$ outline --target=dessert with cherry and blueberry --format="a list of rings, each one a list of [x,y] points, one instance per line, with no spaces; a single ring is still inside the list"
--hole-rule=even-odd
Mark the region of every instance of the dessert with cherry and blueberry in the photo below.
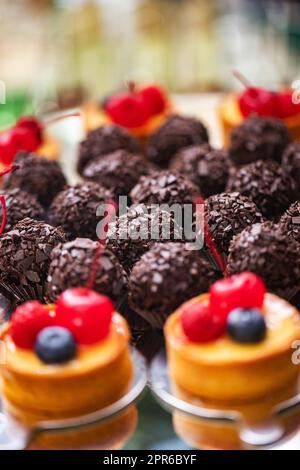
[[[287,127],[291,138],[295,140],[300,138],[300,104],[293,101],[293,89],[285,89],[277,91],[270,90],[260,87],[256,87],[245,83],[245,89],[240,93],[232,93],[225,96],[220,105],[219,110],[219,116],[223,133],[223,139],[225,144],[229,143],[231,133],[234,128],[240,125],[243,121],[251,116],[255,116],[265,118],[275,118],[282,121]]]
[[[19,306],[14,312],[10,321],[3,326],[0,339],[5,343],[6,360],[1,368],[2,390],[6,411],[28,426],[40,421],[55,420],[80,416],[99,410],[113,403],[124,395],[130,386],[133,372],[133,367],[128,345],[129,339],[129,331],[126,321],[116,312],[113,304],[109,298],[90,289],[81,287],[68,289],[61,294],[55,304],[44,305],[38,301],[29,301]],[[83,445],[86,441],[104,439],[106,448],[118,447],[123,444],[135,427],[136,419],[136,410],[132,407],[124,414],[119,416],[116,421],[108,422],[105,429],[81,430],[70,434],[39,437],[38,446],[66,448]]]
[[[10,128],[5,130],[0,133],[0,169],[12,164],[18,152],[23,151],[30,152],[34,152],[44,157],[51,159],[58,159],[59,149],[58,144],[53,137],[48,134],[43,123],[36,118],[31,116],[23,116]]]
[[[179,396],[191,402],[218,409],[229,409],[239,411],[253,424],[268,418],[272,407],[296,393],[300,369],[292,360],[293,343],[300,338],[300,321],[299,312],[285,300],[267,292],[264,282],[257,276],[249,271],[217,281],[211,286],[209,292],[196,297],[182,305],[167,321],[165,328],[169,370],[174,389]],[[239,448],[240,444],[236,432],[199,421],[197,422],[177,414],[174,418],[176,431],[192,445],[197,447],[226,448]]]
[[[84,105],[82,111],[85,129],[88,132],[108,123],[112,123],[124,128],[144,143],[147,138],[158,126],[162,124],[172,108],[169,98],[164,90],[159,86],[155,84],[150,84],[145,86],[139,87],[133,82],[128,83],[128,89],[109,95],[99,102],[89,102]]]

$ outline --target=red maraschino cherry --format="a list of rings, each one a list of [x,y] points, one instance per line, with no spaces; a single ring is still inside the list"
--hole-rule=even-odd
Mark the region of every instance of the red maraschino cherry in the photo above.
[[[204,343],[215,340],[225,333],[225,326],[218,315],[213,315],[208,302],[197,302],[193,303],[189,303],[184,306],[183,307],[180,318],[183,331],[186,336],[190,341],[195,342]]]
[[[285,119],[300,113],[300,104],[294,103],[292,97],[293,91],[291,90],[284,90],[280,92],[279,92],[277,97],[277,101],[278,117]]]
[[[153,116],[161,113],[165,111],[167,104],[167,98],[165,94],[161,88],[156,85],[149,85],[144,87],[140,90],[140,94],[143,100],[149,111],[149,114]]]
[[[19,119],[15,125],[16,128],[20,128],[27,129],[34,135],[35,135],[37,141],[39,145],[42,143],[43,135],[43,131],[44,129],[42,124],[38,119],[33,116],[24,116]]]
[[[57,300],[56,317],[56,324],[65,327],[71,331],[79,344],[84,345],[88,345],[99,342],[107,337],[109,331],[113,313],[115,309],[109,298],[94,291],[83,287],[79,288],[70,288],[63,292]]]
[[[149,117],[149,112],[147,107],[144,102],[143,98],[139,94],[127,93],[123,93],[110,98],[106,106],[106,111],[114,123],[127,128],[134,128],[142,126],[146,123]]]

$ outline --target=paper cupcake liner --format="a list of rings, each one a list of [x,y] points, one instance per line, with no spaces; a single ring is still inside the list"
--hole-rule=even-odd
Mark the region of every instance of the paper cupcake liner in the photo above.
[[[21,285],[10,282],[8,283],[1,279],[0,284],[2,292],[18,304],[25,302],[29,300],[38,300],[44,303],[45,299],[45,295],[43,287],[39,284],[31,285]]]

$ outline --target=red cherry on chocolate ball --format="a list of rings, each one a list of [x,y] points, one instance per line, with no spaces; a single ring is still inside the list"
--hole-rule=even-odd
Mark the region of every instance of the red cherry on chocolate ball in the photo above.
[[[166,108],[167,103],[167,99],[165,94],[161,88],[155,85],[150,85],[141,89],[140,94],[151,115],[156,115],[162,113]]]
[[[115,96],[109,99],[106,105],[106,111],[114,123],[127,128],[132,128],[139,127],[145,124],[149,118],[150,114],[148,108],[145,104],[142,96],[137,93],[124,93]]]
[[[262,88],[254,87],[248,87],[239,97],[239,104],[241,112],[245,118],[252,114],[256,114],[260,116],[276,116],[276,106],[277,102],[276,97],[276,93]]]
[[[55,314],[51,309],[37,301],[29,301],[17,307],[13,314],[11,320],[10,333],[11,337],[16,346],[26,349],[33,349],[38,333],[43,329],[49,326],[52,326],[54,322]]]
[[[24,116],[19,119],[15,125],[16,128],[24,128],[30,130],[35,136],[40,145],[42,141],[43,127],[39,120],[32,116]]]
[[[228,315],[231,311],[237,308],[262,308],[264,297],[266,290],[265,286],[261,278],[250,272],[245,272],[243,273],[234,275],[216,282],[210,287],[210,306],[212,313],[220,317],[221,320],[226,323]]]
[[[108,335],[113,313],[115,309],[111,301],[106,297],[86,288],[70,288],[61,294],[57,301],[56,316],[56,321],[57,325],[65,327],[71,331],[79,344],[83,345],[87,345],[95,343],[105,339]]]
[[[221,336],[225,331],[225,325],[221,322],[219,317],[212,314],[209,304],[204,302],[200,303],[196,302],[185,305],[180,316],[182,328],[184,333],[190,341],[203,343],[215,340]]]

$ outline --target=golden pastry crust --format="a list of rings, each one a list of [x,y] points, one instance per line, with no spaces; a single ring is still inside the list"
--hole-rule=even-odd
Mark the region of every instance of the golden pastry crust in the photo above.
[[[169,318],[165,327],[165,332],[170,373],[174,383],[188,393],[198,397],[225,402],[230,401],[237,403],[243,403],[253,401],[284,388],[288,384],[298,379],[300,366],[292,363],[292,346],[295,341],[300,339],[300,319],[298,311],[287,302],[272,294],[266,294],[263,309],[268,328],[265,340],[256,344],[247,345],[234,342],[226,335],[213,342],[202,344],[189,342],[182,331],[179,319],[182,307]],[[189,302],[201,302],[207,299],[208,294],[203,294]]]
[[[226,147],[230,144],[230,135],[233,128],[239,126],[243,122],[244,118],[239,108],[237,97],[235,94],[229,94],[224,97],[221,102],[218,108],[218,114],[221,125],[222,132],[223,136],[223,142]],[[298,140],[300,137],[300,113],[294,115],[283,120],[288,128],[290,135],[293,140]]]

